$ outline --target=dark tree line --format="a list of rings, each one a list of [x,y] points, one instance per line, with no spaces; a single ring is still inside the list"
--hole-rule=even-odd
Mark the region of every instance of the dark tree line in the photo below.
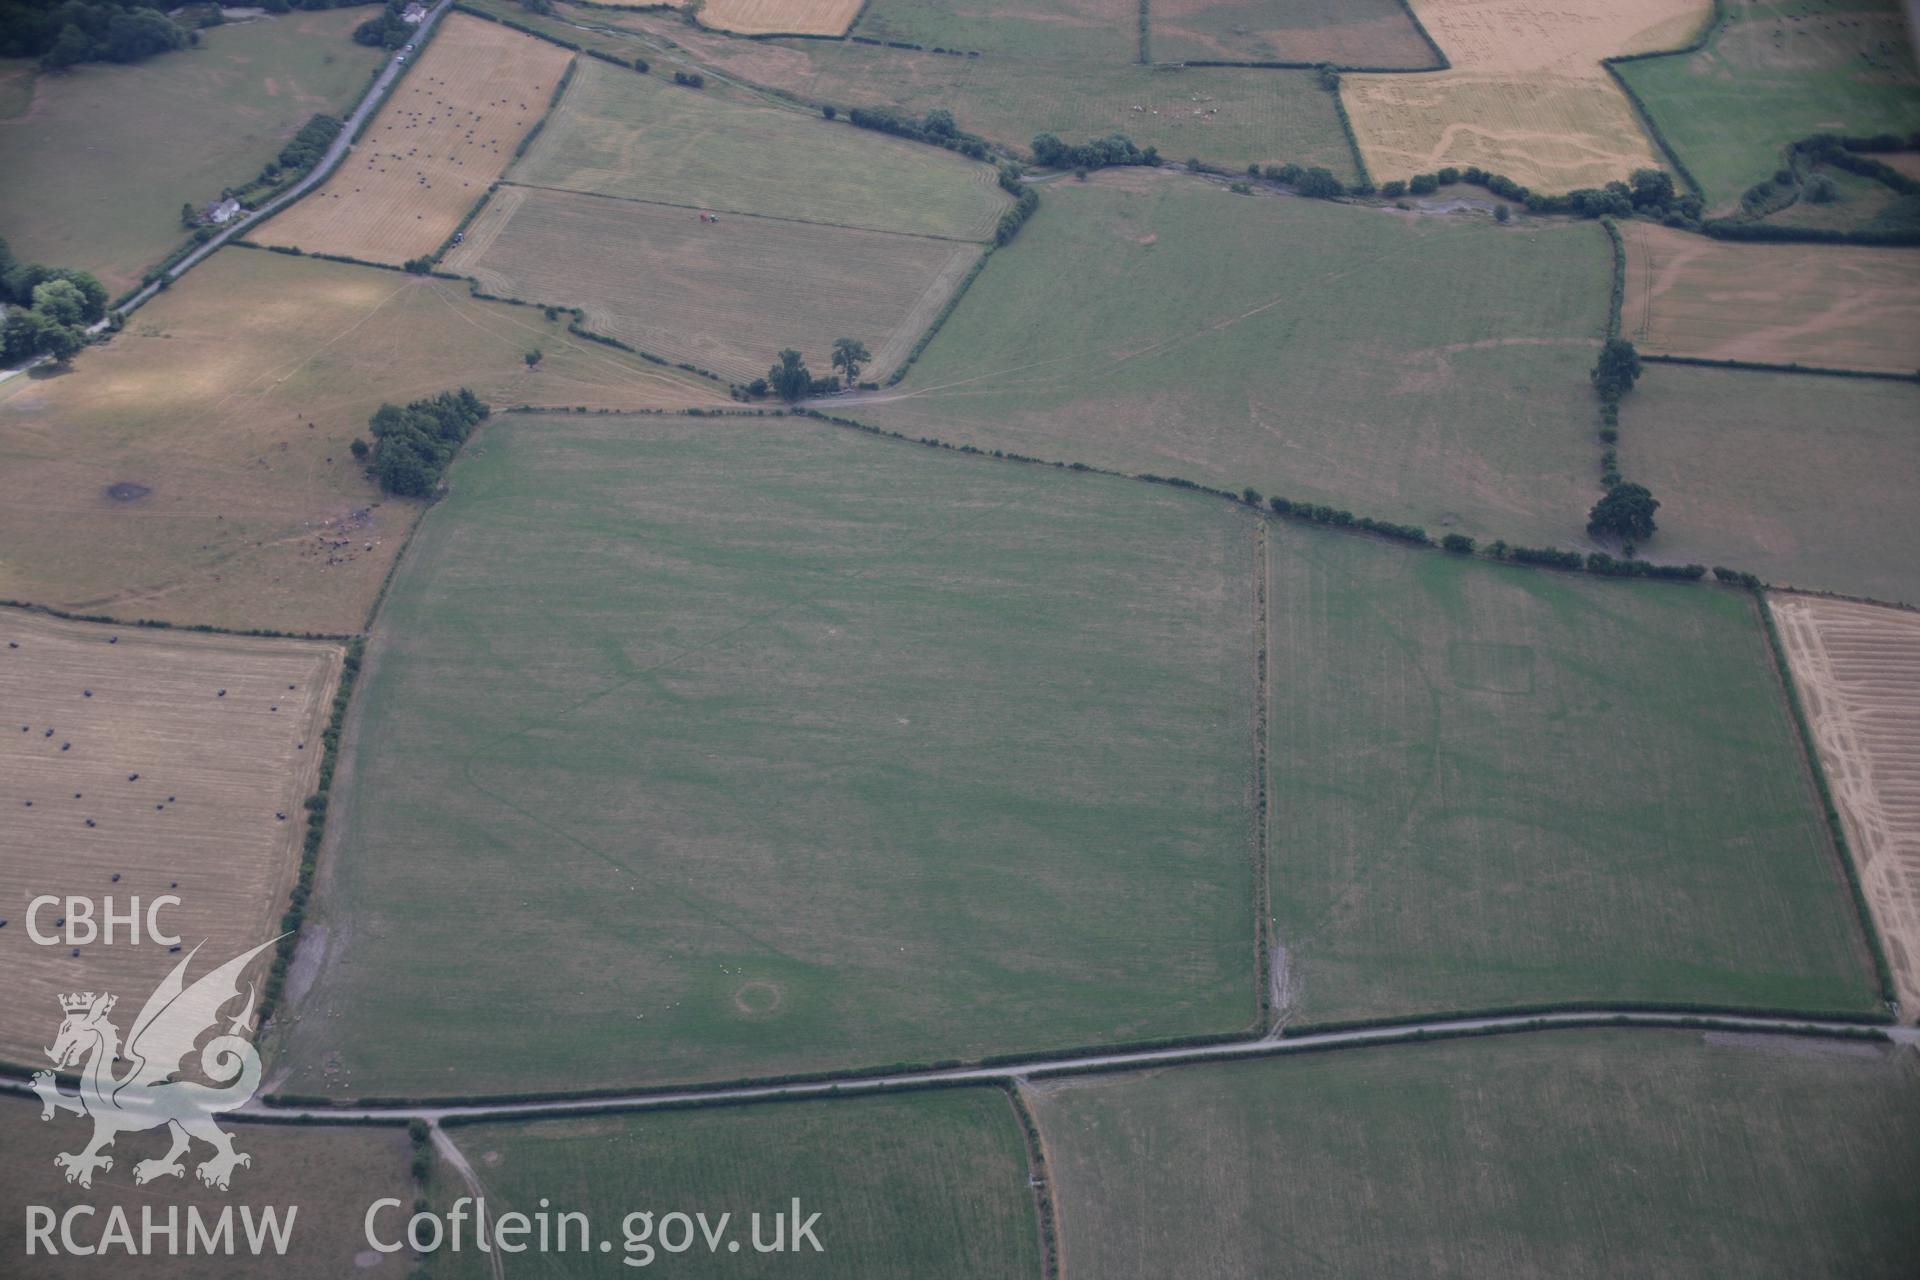
[[[944,108],[933,108],[918,118],[893,107],[855,107],[847,112],[848,121],[856,126],[945,148],[978,160],[987,159],[989,147],[983,138],[960,129],[952,113]]]
[[[398,406],[384,403],[370,419],[371,448],[356,439],[352,451],[356,458],[371,458],[371,469],[382,491],[399,496],[420,497],[431,495],[459,447],[477,425],[491,414],[491,408],[467,388]]]
[[[404,9],[403,0],[389,0],[382,13],[360,24],[354,31],[352,37],[355,42],[367,46],[392,50],[401,48],[412,40],[417,28],[403,20],[401,15]]]
[[[1076,145],[1066,143],[1055,134],[1048,132],[1037,135],[1032,141],[1031,147],[1035,162],[1043,167],[1082,170],[1093,170],[1108,167],[1157,165],[1160,161],[1157,149],[1151,146],[1142,149],[1124,134],[1117,133]]]
[[[0,3],[0,57],[37,57],[43,69],[62,70],[78,64],[93,62],[130,63],[186,46],[198,39],[149,4],[99,0],[5,0]]]
[[[43,354],[65,363],[87,343],[86,328],[106,316],[107,291],[93,275],[77,269],[18,262],[4,241],[0,239],[0,304],[4,304],[4,324],[0,324],[0,363],[10,366]]]

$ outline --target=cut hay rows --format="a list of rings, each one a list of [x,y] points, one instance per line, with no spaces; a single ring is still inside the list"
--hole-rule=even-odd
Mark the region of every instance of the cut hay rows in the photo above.
[[[551,94],[569,59],[567,51],[492,23],[457,14],[450,16],[333,176],[320,188],[265,224],[254,237],[265,243],[394,264],[435,251],[511,160],[522,138],[546,112]]]
[[[1846,832],[1850,850],[1894,975],[1904,1021],[1913,1022],[1920,1013],[1920,614],[1830,599],[1776,594],[1769,598]]]
[[[837,36],[846,32],[860,11],[863,0],[706,0],[699,9],[700,21],[710,27],[741,34],[761,34],[784,33]]]
[[[981,252],[977,245],[731,214],[707,215],[682,207],[505,186],[447,261],[449,269],[474,276],[487,291],[535,302],[582,306],[590,328],[672,361],[691,363],[743,383],[763,374],[783,347],[799,348],[818,377],[828,375],[831,344],[842,335],[864,342],[874,354],[862,378],[882,377],[900,362]]]
[[[1920,366],[1920,258],[1902,249],[1722,242],[1635,220],[1621,227],[1628,255],[1623,333],[1646,351],[1663,354],[1907,373]]]
[[[1560,192],[1626,178],[1633,169],[1662,163],[1627,100],[1601,63],[1607,57],[1683,44],[1709,12],[1705,0],[1630,0],[1576,11],[1544,0],[1416,0],[1415,9],[1453,65],[1448,71],[1411,75],[1349,75],[1340,88],[1359,144],[1376,181],[1401,179],[1449,165],[1483,167],[1544,192]]]
[[[25,916],[29,900],[39,895],[113,897],[118,907],[172,893],[182,900],[160,920],[180,936],[183,952],[205,942],[202,960],[213,966],[274,936],[297,870],[306,816],[302,803],[316,788],[325,726],[342,659],[341,646],[327,643],[234,637],[70,622],[14,609],[0,611],[0,696],[5,732],[0,739],[0,943],[0,1059],[40,1066],[61,1016],[56,995],[73,990],[112,991],[128,1019],[180,956],[152,944],[131,945],[45,946],[30,941]],[[44,934],[62,912],[46,910],[37,923]]]

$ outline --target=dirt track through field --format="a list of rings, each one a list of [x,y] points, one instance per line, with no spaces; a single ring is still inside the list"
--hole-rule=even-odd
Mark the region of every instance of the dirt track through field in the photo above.
[[[521,140],[542,116],[571,55],[559,47],[463,14],[453,14],[444,24],[333,176],[323,186],[266,223],[251,237],[263,243],[393,264],[437,250],[512,159]]]
[[[1697,31],[1709,12],[1708,0],[1625,0],[1575,7],[1549,0],[1413,0],[1413,7],[1453,66],[1447,71],[1417,74],[1359,74],[1343,77],[1341,92],[1374,180],[1403,179],[1447,165],[1481,167],[1546,193],[1562,192],[1626,178],[1633,169],[1663,164],[1625,96],[1601,63],[1605,57],[1677,47]]]
[[[215,635],[66,621],[20,610],[0,610],[0,830],[0,973],[0,1059],[39,1066],[61,1018],[56,995],[77,990],[112,991],[128,1019],[182,954],[145,941],[131,946],[122,932],[112,944],[42,945],[28,936],[27,906],[37,895],[111,897],[118,912],[168,893],[182,900],[158,919],[188,950],[205,941],[196,974],[272,937],[296,873],[305,823],[304,801],[316,788],[324,730],[344,653],[338,644]],[[36,920],[42,935],[55,931],[62,909],[45,909]]]
[[[1621,227],[1627,256],[1624,335],[1650,353],[1907,373],[1920,366],[1920,256],[1903,249],[1723,242],[1636,220]]]
[[[1769,600],[1846,830],[1851,853],[1894,974],[1904,1021],[1912,1022],[1920,1012],[1920,613],[1807,596],[1773,595]]]

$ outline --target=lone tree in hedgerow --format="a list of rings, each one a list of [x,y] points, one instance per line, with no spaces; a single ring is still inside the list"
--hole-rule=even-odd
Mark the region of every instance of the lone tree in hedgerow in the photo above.
[[[832,367],[844,372],[846,384],[850,387],[856,384],[861,365],[871,358],[871,352],[864,344],[854,339],[843,337],[835,341],[832,352]]]
[[[799,351],[785,348],[779,354],[777,362],[769,369],[767,380],[772,389],[783,400],[789,403],[797,401],[809,393],[813,379]]]
[[[1661,505],[1644,485],[1624,482],[1612,485],[1602,499],[1591,508],[1587,530],[1590,535],[1596,537],[1616,536],[1627,542],[1644,542],[1656,532],[1654,513]]]
[[[1642,363],[1632,342],[1616,337],[1607,340],[1598,360],[1590,375],[1594,386],[1604,403],[1617,403],[1634,385],[1642,370]]]

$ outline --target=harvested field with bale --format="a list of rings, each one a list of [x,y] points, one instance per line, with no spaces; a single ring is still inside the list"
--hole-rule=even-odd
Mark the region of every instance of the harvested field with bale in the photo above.
[[[751,35],[782,33],[806,35],[837,36],[844,34],[859,13],[864,0],[703,0],[698,10],[699,21],[707,26],[733,33]]]
[[[1629,101],[1601,64],[1606,57],[1683,45],[1711,14],[1709,0],[1623,0],[1582,10],[1536,0],[1414,0],[1415,11],[1452,64],[1446,71],[1406,75],[1344,75],[1340,89],[1361,151],[1376,183],[1448,167],[1478,166],[1545,194],[1625,180],[1633,170],[1662,164]]]
[[[1328,63],[1345,66],[1428,68],[1437,65],[1433,49],[1414,26],[1400,0],[1152,0],[1149,6],[1151,56],[1155,62],[1215,61]]]
[[[1170,1276],[1549,1276],[1578,1280],[1657,1275],[1675,1280],[1798,1280],[1817,1275],[1897,1280],[1911,1274],[1920,1204],[1920,1067],[1910,1047],[1664,1030],[1596,1029],[1400,1045],[1171,1070],[1036,1081],[1030,1096],[1047,1145],[1063,1253],[1077,1274],[1112,1280],[1162,1280]]]
[[[0,936],[0,1060],[39,1067],[61,1017],[57,996],[77,989],[112,990],[129,1016],[181,957],[158,944],[129,945],[122,933],[113,945],[39,945],[29,938],[25,908],[38,895],[112,897],[121,909],[171,893],[181,900],[160,918],[188,950],[205,942],[202,962],[214,966],[274,937],[297,873],[307,816],[302,804],[316,791],[325,729],[345,649],[334,643],[239,637],[65,621],[32,611],[0,608],[0,704],[6,716],[0,747]],[[64,911],[45,910],[36,925],[46,935]],[[262,981],[270,956],[262,956],[252,978]]]
[[[1773,585],[1842,592],[1888,601],[1920,605],[1920,505],[1912,500],[1920,485],[1920,387],[1909,382],[1760,371],[1738,371],[1650,364],[1620,406],[1619,464],[1627,475],[1649,487],[1662,504],[1649,554],[1674,563],[1696,562],[1751,571]]]
[[[584,307],[587,327],[672,361],[692,363],[743,384],[763,375],[781,348],[799,348],[817,377],[831,374],[831,345],[842,335],[862,341],[873,353],[860,379],[880,379],[900,364],[983,251],[974,244],[731,214],[718,218],[681,207],[520,187],[503,187],[446,262],[448,269],[473,276],[491,294]]]
[[[722,386],[567,333],[568,316],[474,300],[462,283],[236,248],[221,251],[140,310],[108,345],[85,352],[68,372],[43,370],[0,383],[0,595],[75,611],[249,629],[344,632],[360,628],[421,504],[383,497],[348,450],[377,408],[467,385],[492,404],[624,409],[714,406],[728,403]]]
[[[1892,969],[1905,1022],[1920,1019],[1920,614],[1832,599],[1774,593],[1768,597],[1834,798],[1838,805],[1857,872]]]
[[[1620,226],[1626,250],[1626,289],[1622,333],[1644,351],[1684,356],[1909,374],[1920,368],[1920,255],[1904,249],[1720,241],[1633,219]]]
[[[1286,955],[1292,1021],[1308,1023],[1585,1002],[1616,1005],[1655,1002],[1870,1015],[1880,1006],[1871,958],[1806,765],[1757,608],[1749,593],[1687,584],[1628,583],[1383,547],[1367,539],[1289,528],[1276,537],[1272,558],[1272,883],[1277,945]]]
[[[506,416],[489,423],[452,468],[452,493],[428,514],[383,608],[356,701],[316,899],[324,927],[294,963],[317,974],[280,1043],[287,1092],[335,1095],[512,1091],[563,1053],[565,1090],[726,1079],[1245,1030],[1257,1016],[1253,934],[1257,546],[1253,521],[1225,503],[1136,483],[940,453],[806,420]]]
[[[415,65],[400,80],[368,128],[329,180],[250,234],[259,242],[395,265],[435,251],[512,161],[523,139],[547,111],[554,90],[571,58],[565,49],[457,12],[445,18]]]

